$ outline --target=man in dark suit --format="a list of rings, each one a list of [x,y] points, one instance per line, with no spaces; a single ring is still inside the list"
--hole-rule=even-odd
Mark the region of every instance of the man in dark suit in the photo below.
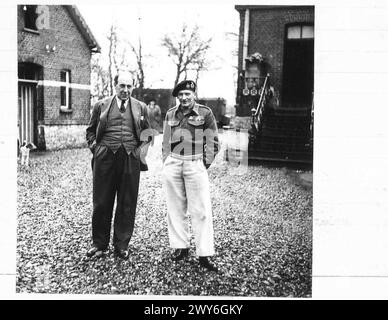
[[[114,78],[116,95],[98,101],[93,107],[91,118],[86,131],[86,137],[89,147],[93,154],[92,164],[93,176],[93,200],[92,233],[93,246],[87,252],[87,257],[103,257],[109,245],[113,206],[117,195],[117,202],[114,223],[113,245],[115,254],[125,260],[129,258],[128,245],[133,232],[138,194],[140,172],[148,169],[145,162],[145,158],[152,136],[145,104],[131,97],[134,81],[132,75],[128,73],[121,73]]]

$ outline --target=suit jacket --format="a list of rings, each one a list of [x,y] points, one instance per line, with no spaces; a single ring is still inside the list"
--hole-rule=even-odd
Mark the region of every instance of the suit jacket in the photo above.
[[[153,133],[149,121],[146,105],[132,97],[130,97],[130,105],[132,113],[135,131],[135,135],[137,140],[137,147],[135,150],[135,156],[139,158],[141,171],[145,171],[149,169],[145,161],[145,157],[147,153],[149,145],[153,138]],[[97,102],[93,107],[90,120],[86,130],[86,138],[89,148],[93,153],[96,146],[101,140],[104,134],[106,128],[109,112],[112,105],[112,102],[115,96],[111,96]]]

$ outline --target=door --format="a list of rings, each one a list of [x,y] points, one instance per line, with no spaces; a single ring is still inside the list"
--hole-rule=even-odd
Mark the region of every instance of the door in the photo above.
[[[18,120],[19,140],[21,145],[24,141],[31,142],[35,144],[34,137],[34,115],[36,96],[36,84],[27,83],[19,82],[18,89]]]
[[[286,27],[286,36],[284,53],[283,76],[283,82],[282,89],[283,93],[282,104],[284,107],[295,108],[310,108],[312,101],[312,95],[314,88],[314,30],[312,25],[299,24]]]

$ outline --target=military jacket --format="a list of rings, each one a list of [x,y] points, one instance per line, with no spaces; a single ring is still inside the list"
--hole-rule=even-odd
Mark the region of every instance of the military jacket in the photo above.
[[[219,150],[219,145],[217,125],[214,115],[211,109],[205,106],[196,103],[188,114],[184,115],[179,106],[175,106],[167,111],[164,124],[162,150],[163,158],[163,163],[169,154],[173,154],[187,158],[191,157],[196,158],[202,155],[206,166],[210,166]]]

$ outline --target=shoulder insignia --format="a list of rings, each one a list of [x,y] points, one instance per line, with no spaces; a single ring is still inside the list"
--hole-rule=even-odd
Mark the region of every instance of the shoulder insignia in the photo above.
[[[173,106],[175,107],[172,107],[166,111],[168,112],[172,111],[177,108],[177,106]]]
[[[210,109],[209,107],[204,105],[198,104],[199,107],[202,108],[206,109],[211,111],[211,107]]]

